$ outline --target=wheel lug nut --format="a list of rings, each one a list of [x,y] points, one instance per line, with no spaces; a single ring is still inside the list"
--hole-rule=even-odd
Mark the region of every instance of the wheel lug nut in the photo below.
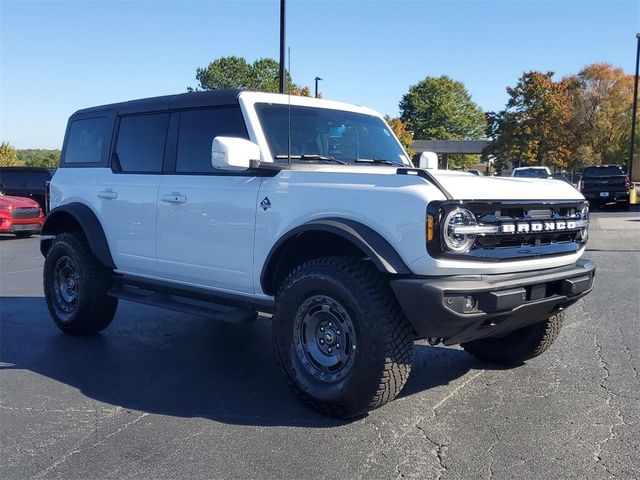
[[[324,344],[324,340],[322,339],[320,339],[320,344]]]
[[[340,331],[338,329],[336,332],[337,335],[340,335]]]
[[[328,324],[329,327],[332,327],[332,323],[330,321]]]
[[[323,332],[324,332],[325,328],[324,330],[324,327],[320,327],[320,331]]]
[[[336,348],[340,348],[340,344],[338,343],[336,346]]]
[[[332,353],[332,349],[330,348],[328,348],[328,352],[331,353]]]

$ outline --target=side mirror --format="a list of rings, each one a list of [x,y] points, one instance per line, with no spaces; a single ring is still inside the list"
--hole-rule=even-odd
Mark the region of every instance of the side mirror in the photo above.
[[[419,160],[419,169],[438,169],[438,157],[436,153],[427,151],[422,153]]]
[[[225,170],[245,170],[250,168],[251,160],[260,160],[260,150],[259,146],[245,139],[232,137],[224,137],[220,136],[214,138],[212,143],[211,156],[212,164],[214,168]]]

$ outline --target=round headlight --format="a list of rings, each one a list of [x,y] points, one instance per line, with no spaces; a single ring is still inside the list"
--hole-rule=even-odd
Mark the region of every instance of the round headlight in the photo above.
[[[455,227],[462,226],[475,226],[477,223],[475,217],[472,212],[464,208],[458,208],[449,213],[445,218],[443,225],[443,234],[444,242],[448,249],[456,253],[465,253],[469,251],[475,242],[476,235],[472,234],[463,234],[455,232]]]
[[[589,209],[588,205],[584,207],[583,207],[580,212],[580,217],[583,221],[584,220],[588,221],[589,217]],[[588,238],[588,225],[582,228],[581,227],[580,234],[581,240],[582,242],[586,242]]]

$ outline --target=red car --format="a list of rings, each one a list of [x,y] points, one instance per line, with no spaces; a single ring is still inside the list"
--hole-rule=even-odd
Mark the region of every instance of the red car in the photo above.
[[[42,210],[37,202],[28,198],[11,196],[7,196],[0,194],[0,234],[5,233],[12,233],[19,237],[27,237],[40,231],[44,220],[44,215]]]

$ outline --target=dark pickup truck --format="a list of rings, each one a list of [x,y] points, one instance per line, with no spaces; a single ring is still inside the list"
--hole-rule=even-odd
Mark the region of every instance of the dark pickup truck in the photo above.
[[[586,167],[583,171],[578,186],[579,190],[592,205],[619,204],[625,207],[629,207],[629,191],[631,188],[631,183],[628,177],[619,165],[599,165]]]
[[[25,197],[30,198],[38,202],[42,210],[46,212],[46,185],[51,179],[56,169],[48,168],[22,167],[0,167],[0,193],[10,196]]]

